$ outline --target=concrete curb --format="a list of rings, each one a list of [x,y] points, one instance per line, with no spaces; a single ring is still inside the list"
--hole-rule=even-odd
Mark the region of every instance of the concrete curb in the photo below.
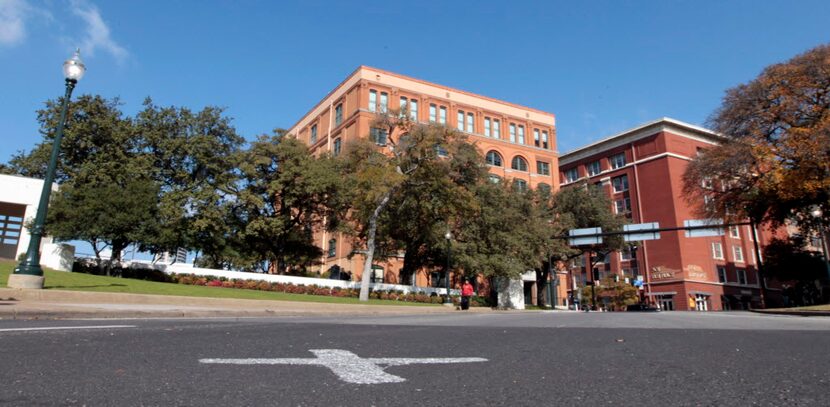
[[[461,312],[449,307],[408,306],[328,303],[198,297],[54,290],[32,290],[0,288],[0,319],[55,319],[78,318],[206,318],[290,316],[355,316],[449,314]],[[497,312],[487,308],[473,308],[471,313]]]
[[[752,309],[751,312],[766,314],[782,315],[801,316],[809,317],[820,316],[826,317],[830,316],[830,311],[816,311],[794,310],[778,310],[774,309],[770,310],[766,310]]]

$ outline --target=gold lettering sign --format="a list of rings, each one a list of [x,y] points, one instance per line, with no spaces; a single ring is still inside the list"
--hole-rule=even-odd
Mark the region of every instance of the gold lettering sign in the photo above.
[[[706,280],[707,276],[701,267],[696,265],[687,265],[685,268],[689,278],[692,279]]]
[[[668,279],[675,278],[676,274],[681,273],[681,270],[672,269],[664,266],[657,266],[652,268],[652,279]]]

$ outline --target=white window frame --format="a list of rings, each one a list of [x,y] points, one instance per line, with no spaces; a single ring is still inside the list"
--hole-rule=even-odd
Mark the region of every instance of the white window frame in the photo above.
[[[515,143],[516,141],[516,125],[511,123],[509,126],[510,142]]]
[[[736,263],[744,263],[743,248],[740,246],[734,245],[732,246],[733,250],[733,258]]]
[[[500,137],[500,120],[496,119],[494,119],[493,122],[493,137],[499,139]]]
[[[523,125],[519,125],[518,128],[518,143],[521,144],[525,144],[525,128]]]
[[[737,239],[740,239],[740,235],[739,228],[738,226],[730,226],[729,229],[730,237]]]
[[[457,113],[457,129],[460,131],[464,131],[465,119],[465,112],[462,110],[458,110]]]
[[[386,113],[388,110],[388,93],[384,92],[380,92],[380,96],[379,109],[381,113]]]
[[[411,99],[409,100],[410,112],[410,116],[411,120],[418,122],[418,101],[415,99]]]
[[[439,123],[445,125],[447,124],[447,108],[444,106],[440,106],[439,111]]]
[[[588,175],[589,176],[593,176],[598,175],[602,172],[601,168],[601,164],[599,160],[586,164],[586,171]]]
[[[467,112],[467,116],[466,127],[466,131],[469,133],[474,133],[475,131],[475,127],[474,123],[475,117],[474,113]]]
[[[627,175],[620,175],[620,176],[612,178],[612,187],[614,192],[616,193],[628,191],[630,187],[628,183],[628,180]],[[619,179],[619,185],[620,189],[616,188],[619,186],[613,181],[616,180]]]
[[[542,148],[548,149],[548,132],[546,131],[542,131]]]
[[[369,101],[368,110],[371,112],[376,112],[377,110],[378,97],[378,93],[375,89],[370,89],[369,94]]]
[[[534,144],[536,147],[540,147],[540,133],[539,129],[535,129],[533,130],[534,134]]]
[[[622,167],[626,165],[625,152],[621,152],[613,155],[608,158],[610,167],[612,169],[617,169]]]
[[[310,144],[315,144],[317,140],[318,134],[317,128],[318,128],[316,123],[310,127]]]
[[[725,260],[722,244],[719,242],[712,242],[712,251],[713,259],[721,260]]]
[[[550,164],[546,162],[542,161],[537,161],[537,174],[544,175],[550,175]],[[541,171],[543,166],[545,169],[545,171]]]
[[[429,121],[433,123],[437,121],[437,105],[435,104],[430,104],[429,109]]]
[[[484,135],[487,137],[491,137],[491,120],[489,117],[485,117],[484,120]]]
[[[578,167],[574,167],[565,171],[565,182],[568,183],[573,182],[579,179]]]

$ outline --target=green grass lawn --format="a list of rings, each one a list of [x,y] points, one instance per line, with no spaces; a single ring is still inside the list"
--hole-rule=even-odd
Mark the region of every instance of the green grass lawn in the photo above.
[[[54,289],[78,291],[111,292],[137,294],[171,295],[197,297],[295,301],[310,302],[355,304],[365,304],[354,298],[347,298],[262,291],[254,290],[213,287],[197,286],[101,276],[79,273],[53,271],[45,269],[45,289]],[[6,287],[8,277],[16,265],[16,261],[0,260],[0,287]],[[436,304],[413,303],[397,301],[379,300],[368,300],[369,305],[433,306]]]
[[[800,311],[830,311],[830,304],[823,304],[821,305],[817,305],[801,307],[789,308],[782,308],[779,310]]]

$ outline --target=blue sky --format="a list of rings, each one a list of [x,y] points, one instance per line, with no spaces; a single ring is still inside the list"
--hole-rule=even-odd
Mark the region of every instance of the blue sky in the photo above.
[[[27,150],[41,140],[34,111],[63,92],[61,64],[79,46],[89,71],[75,91],[122,98],[124,113],[134,114],[148,95],[161,105],[187,106],[197,110],[206,105],[224,106],[241,135],[251,139],[276,127],[288,127],[361,63],[550,112],[557,115],[558,149],[563,152],[665,115],[700,125],[718,105],[725,89],[754,78],[764,67],[830,41],[830,1],[814,1],[502,1],[202,1],[0,0],[0,161],[5,162],[16,150]]]

